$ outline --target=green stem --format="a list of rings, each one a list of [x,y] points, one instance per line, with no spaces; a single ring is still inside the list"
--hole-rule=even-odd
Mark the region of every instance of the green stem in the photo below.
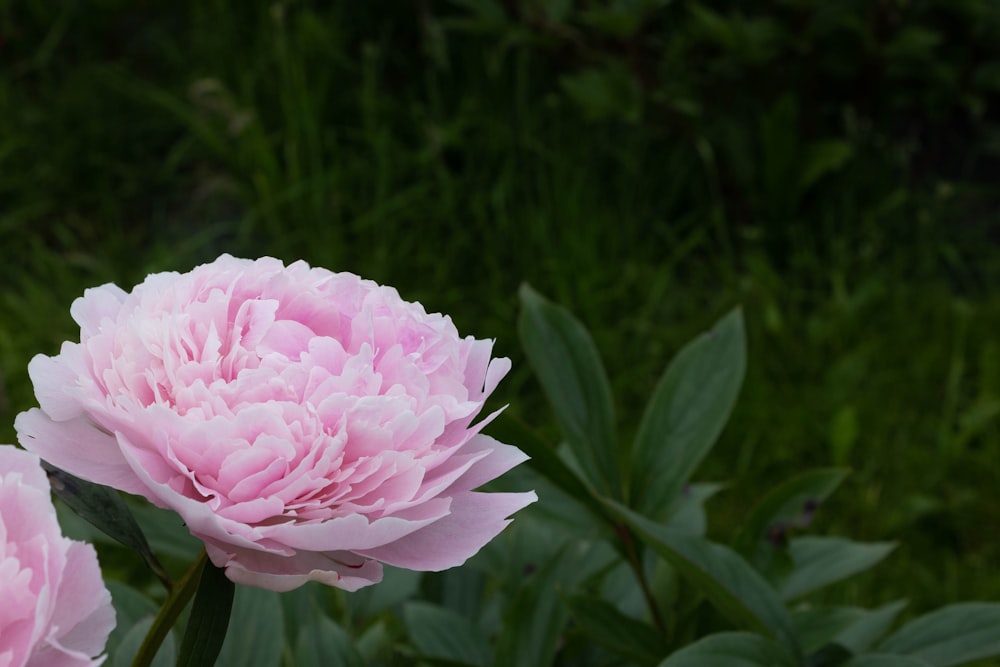
[[[667,629],[658,605],[648,584],[644,569],[639,557],[631,530],[626,525],[616,524],[615,529],[624,546],[628,562],[636,576],[646,603],[650,611],[651,617],[654,625],[661,636],[667,637]]]
[[[179,616],[190,600],[198,587],[202,572],[209,560],[204,550],[175,585],[161,608],[132,663],[132,667],[149,667],[161,645]]]

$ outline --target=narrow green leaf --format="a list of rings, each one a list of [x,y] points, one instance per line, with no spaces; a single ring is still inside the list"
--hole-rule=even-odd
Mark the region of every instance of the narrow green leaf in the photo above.
[[[907,604],[905,600],[898,600],[873,610],[864,610],[864,614],[856,621],[839,633],[834,639],[836,643],[846,648],[853,654],[857,655],[869,650],[872,645],[886,634],[900,612],[904,609]]]
[[[808,653],[815,651],[832,642],[838,634],[863,618],[867,610],[855,607],[808,607],[791,611],[791,619],[798,639],[804,651]]]
[[[148,504],[144,504],[131,508],[136,521],[141,525],[148,541],[155,553],[175,558],[183,562],[189,562],[195,559],[203,548],[203,542],[192,535],[185,525],[183,520],[176,512],[156,507]]]
[[[364,667],[365,661],[355,649],[351,639],[344,630],[328,618],[317,613],[315,617],[309,621],[300,629],[296,643],[294,664],[298,667]]]
[[[935,667],[930,663],[916,658],[892,654],[869,654],[855,657],[842,664],[841,667]]]
[[[275,592],[253,587],[240,586],[236,588],[230,625],[240,631],[228,633],[216,664],[220,667],[274,667],[279,664],[284,647],[284,616],[279,594]]]
[[[707,526],[707,518],[704,506],[705,502],[721,490],[724,485],[716,483],[696,483],[685,487],[680,496],[676,499],[667,512],[669,519],[667,526],[673,529],[695,535],[704,536]]]
[[[418,590],[422,576],[421,572],[388,566],[383,568],[383,579],[379,585],[367,587],[353,593],[348,598],[348,607],[352,618],[359,622],[366,622],[386,610],[397,606],[416,594]]]
[[[133,588],[121,582],[109,578],[105,580],[105,585],[111,594],[112,602],[116,615],[116,624],[107,641],[107,650],[110,655],[117,656],[118,652],[117,648],[123,641],[126,634],[139,622],[148,619],[151,623],[157,612],[157,604],[152,600]],[[129,657],[129,663],[139,648],[139,643],[132,648],[132,653]]]
[[[761,542],[773,543],[782,541],[788,530],[808,521],[821,503],[825,501],[846,477],[848,471],[840,469],[818,469],[805,472],[782,483],[765,495],[754,507],[742,523],[743,527],[736,541],[736,549],[746,556],[751,557]]]
[[[443,607],[424,602],[410,602],[405,605],[403,617],[410,637],[422,657],[481,667],[488,665],[490,661],[489,643],[479,628],[467,618]]]
[[[791,540],[789,549],[794,565],[794,569],[781,585],[780,590],[783,599],[790,600],[871,568],[886,557],[895,547],[895,543],[860,543],[837,537],[804,537]]]
[[[777,638],[798,656],[799,650],[790,618],[776,591],[745,561],[735,552],[724,546],[658,524],[616,503],[608,501],[609,508],[631,526],[643,540],[712,601],[714,605],[734,623]]]
[[[620,497],[620,468],[614,430],[614,411],[609,382],[598,352],[587,330],[565,309],[549,301],[524,283],[519,291],[522,307],[518,328],[524,350],[543,388],[563,432],[586,477],[594,488],[612,497]]]
[[[180,651],[179,664],[192,667],[212,667],[215,663],[227,635],[234,594],[234,584],[226,577],[223,569],[208,562],[202,572],[191,612],[182,641]]]
[[[381,618],[371,625],[359,636],[353,641],[353,647],[362,658],[362,665],[382,665],[386,663],[380,658],[385,658],[396,653],[396,646],[398,639],[397,623],[395,619]]]
[[[557,454],[555,448],[539,439],[532,430],[516,419],[504,413],[499,416],[490,426],[491,435],[504,442],[514,443],[531,458],[526,463],[572,498],[584,505],[596,517],[611,523],[606,510],[583,480],[567,466]]]
[[[835,643],[831,643],[825,645],[818,650],[807,655],[805,663],[805,667],[838,667],[852,656],[849,650]]]
[[[667,652],[666,644],[652,626],[624,614],[611,604],[602,599],[586,595],[564,595],[563,599],[567,606],[574,621],[587,636],[588,641],[602,646],[612,653],[628,662],[640,665],[656,665]]]
[[[568,618],[567,608],[558,597],[557,590],[571,590],[593,572],[606,566],[605,550],[606,544],[600,542],[592,544],[582,543],[568,545],[524,580],[503,611],[502,632],[497,639],[493,662],[493,667],[502,667],[552,664],[562,638]]]
[[[541,577],[535,585],[525,585],[516,596],[504,614],[503,631],[497,642],[493,667],[506,667],[510,665],[551,665],[557,651],[560,636],[567,621],[567,612],[558,599],[554,588],[547,577]]]
[[[76,477],[43,461],[42,465],[48,475],[51,487],[56,496],[81,517],[117,541],[138,553],[169,591],[171,584],[169,576],[151,549],[142,531],[126,504],[117,491]]]
[[[660,663],[659,667],[796,667],[797,661],[783,646],[772,639],[755,634],[740,632],[731,632],[710,635],[676,652]]]
[[[716,441],[730,415],[744,377],[746,362],[744,326],[741,311],[735,309],[709,330],[684,347],[668,366],[646,407],[635,441],[631,464],[631,505],[647,516],[661,519],[684,485]]]
[[[806,151],[803,168],[799,176],[799,187],[804,190],[810,187],[823,176],[839,169],[852,157],[854,150],[850,143],[840,140],[827,140],[810,144]]]
[[[326,608],[332,595],[336,595],[334,589],[319,582],[312,581],[290,591],[285,592],[280,595],[283,617],[285,625],[288,629],[287,639],[293,646],[297,641],[300,630],[310,623],[318,616],[322,614],[321,610]]]
[[[953,605],[931,612],[908,623],[881,643],[878,648],[878,652],[900,654],[923,660],[937,667],[947,667],[977,660],[1000,656],[1000,603],[973,602]]]
[[[113,653],[113,660],[109,661],[112,667],[129,667],[139,650],[154,621],[153,617],[149,616],[132,625],[123,635],[121,642],[115,649]],[[168,634],[165,638],[150,666],[155,667],[174,667],[176,658],[176,644],[172,634]]]

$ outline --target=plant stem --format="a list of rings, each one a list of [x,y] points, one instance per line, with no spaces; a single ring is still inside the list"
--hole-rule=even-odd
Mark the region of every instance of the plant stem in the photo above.
[[[615,530],[623,544],[629,564],[636,576],[645,600],[650,611],[653,623],[661,636],[667,637],[667,629],[661,613],[650,588],[639,556],[631,530],[626,525],[615,523]]]
[[[161,608],[132,663],[132,667],[149,667],[162,643],[179,616],[196,591],[202,572],[209,560],[206,553],[203,549],[199,556],[174,586]]]

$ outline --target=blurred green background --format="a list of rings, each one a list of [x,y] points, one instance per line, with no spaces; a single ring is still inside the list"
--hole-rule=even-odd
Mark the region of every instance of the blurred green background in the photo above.
[[[13,415],[35,404],[25,365],[35,353],[55,354],[61,341],[79,337],[68,308],[84,288],[113,280],[127,289],[152,271],[187,270],[224,252],[240,256],[270,255],[352,272],[398,287],[404,297],[452,315],[461,333],[493,338],[515,367],[495,400],[554,440],[558,433],[515,337],[516,288],[524,281],[569,308],[591,329],[612,377],[622,434],[631,434],[656,379],[677,347],[735,304],[743,304],[750,336],[748,377],[734,417],[699,477],[732,482],[712,503],[711,535],[726,541],[749,503],[791,474],[815,466],[847,466],[854,475],[817,515],[815,528],[861,540],[900,540],[888,563],[834,594],[868,606],[908,596],[911,614],[960,599],[1000,599],[1000,336],[1000,5],[993,0],[785,0],[733,2],[678,0],[493,0],[342,2],[0,0],[0,441],[13,441]]]

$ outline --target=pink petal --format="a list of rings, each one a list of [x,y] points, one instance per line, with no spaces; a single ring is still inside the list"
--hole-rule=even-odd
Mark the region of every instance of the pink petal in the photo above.
[[[79,385],[79,377],[65,358],[71,355],[77,356],[81,353],[80,344],[64,343],[59,357],[50,357],[43,355],[37,355],[28,363],[28,373],[34,386],[36,396],[41,408],[53,421],[65,421],[80,415],[82,411],[79,399],[70,392]]]
[[[462,447],[462,454],[480,452],[486,450],[490,453],[475,463],[448,491],[466,491],[474,489],[494,479],[530,458],[516,447],[502,443],[489,436],[482,434],[478,434]]]
[[[378,547],[398,540],[447,516],[451,502],[449,498],[436,498],[404,513],[372,520],[361,514],[354,514],[309,524],[286,524],[262,527],[260,531],[268,537],[292,548],[313,551],[358,551]]]
[[[114,487],[135,494],[142,494],[144,488],[122,455],[115,437],[100,430],[88,418],[81,416],[68,421],[54,422],[40,410],[36,408],[19,414],[14,421],[20,444],[52,465],[70,472],[75,475],[96,483]]]
[[[225,551],[210,546],[207,553],[216,567],[225,567],[227,577],[236,583],[255,586],[279,592],[289,591],[313,580],[348,591],[354,591],[362,587],[377,583],[382,580],[382,565],[374,561],[360,558],[352,553],[334,551],[327,553],[299,552],[291,557],[280,557],[262,552],[241,550]]]
[[[95,550],[91,545],[72,541],[67,552],[67,559],[58,590],[55,609],[52,619],[53,637],[61,647],[90,656],[100,653],[104,647],[106,639],[116,624],[116,616],[109,593],[103,584]]]
[[[70,310],[72,318],[81,326],[81,332],[85,337],[99,330],[102,320],[107,318],[116,319],[121,309],[122,304],[128,296],[126,292],[114,284],[109,283],[98,287],[85,290],[84,295],[73,302]]]
[[[406,537],[374,549],[356,550],[359,554],[388,564],[409,569],[438,571],[461,565],[503,530],[510,522],[507,517],[538,499],[534,492],[520,493],[490,493],[462,492],[453,497],[452,510],[449,515]]]

